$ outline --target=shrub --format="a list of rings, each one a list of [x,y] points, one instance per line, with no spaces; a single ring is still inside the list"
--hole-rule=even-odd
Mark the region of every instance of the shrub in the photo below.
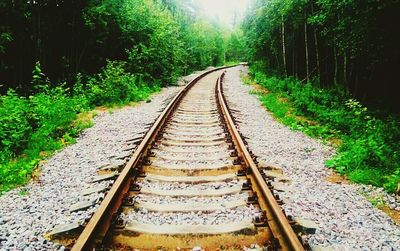
[[[87,108],[83,106],[80,98],[68,96],[65,89],[61,86],[52,89],[42,86],[40,92],[32,96],[28,99],[17,96],[14,91],[9,91],[7,95],[1,97],[0,116],[1,125],[0,126],[0,138],[2,146],[0,153],[0,191],[5,190],[22,183],[29,179],[31,173],[42,157],[47,156],[49,152],[59,149],[66,143],[64,139],[70,140],[68,136],[73,128],[72,122],[76,119],[77,114]]]
[[[31,109],[31,114],[33,122],[36,128],[30,137],[30,140],[28,146],[28,150],[41,151],[54,150],[59,148],[58,142],[71,128],[71,124],[76,118],[78,113],[82,112],[88,108],[81,105],[82,98],[68,96],[65,89],[60,86],[37,94],[29,98]]]
[[[160,89],[159,85],[150,87],[134,76],[126,72],[124,68],[124,63],[110,61],[98,75],[89,77],[86,86],[83,82],[82,76],[78,74],[76,83],[72,90],[67,89],[64,84],[51,88],[49,82],[42,72],[38,62],[34,68],[32,81],[36,86],[37,93],[28,98],[20,97],[12,89],[5,95],[0,97],[0,192],[24,183],[29,179],[33,169],[37,166],[41,159],[47,157],[54,151],[73,141],[80,131],[92,125],[89,114],[82,113],[97,105],[104,105],[123,104],[133,101],[147,100],[151,93]],[[85,115],[89,118],[85,120]]]
[[[262,103],[281,121],[292,128],[301,130],[312,136],[325,139],[340,138],[341,142],[336,156],[327,162],[327,166],[332,167],[341,173],[346,174],[352,181],[384,187],[387,191],[395,192],[400,179],[400,118],[388,116],[383,112],[369,110],[356,100],[348,96],[345,91],[339,88],[335,89],[321,89],[309,83],[304,83],[292,78],[280,79],[276,77],[266,75],[256,67],[251,67],[250,72],[255,81],[262,86],[268,89],[268,93],[260,93]],[[287,99],[286,103],[279,100],[283,98]],[[304,115],[306,120],[297,118]],[[311,124],[308,120],[318,122]]]
[[[159,90],[159,86],[149,87],[147,84],[143,83],[140,77],[139,78],[125,71],[125,63],[113,61],[109,61],[101,73],[89,78],[85,94],[87,97],[90,105],[95,106],[116,104],[114,103],[123,104],[133,101],[135,102],[147,99],[152,92]]]
[[[32,128],[29,122],[29,102],[25,98],[19,97],[13,90],[9,90],[6,96],[0,96],[0,147],[1,151],[0,160],[11,157],[13,152],[18,154],[26,145],[28,136],[32,132]]]

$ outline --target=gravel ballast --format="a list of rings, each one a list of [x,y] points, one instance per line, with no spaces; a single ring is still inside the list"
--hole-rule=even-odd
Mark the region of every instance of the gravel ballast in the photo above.
[[[240,119],[239,129],[247,139],[251,150],[259,157],[259,161],[274,163],[281,166],[290,183],[284,183],[285,189],[279,193],[285,202],[284,207],[287,213],[292,216],[315,221],[318,226],[316,234],[309,236],[310,245],[319,245],[339,250],[400,250],[400,229],[386,214],[372,206],[360,193],[374,194],[378,193],[391,203],[391,207],[400,209],[399,205],[393,197],[378,189],[354,184],[335,184],[324,180],[333,173],[324,166],[324,161],[328,159],[335,153],[333,149],[299,132],[292,131],[275,120],[261,105],[256,96],[248,93],[253,88],[242,83],[240,79],[241,70],[245,73],[247,69],[243,66],[227,70],[224,87],[227,100],[231,103],[231,107],[239,111],[235,116]],[[82,222],[97,208],[98,204],[76,212],[70,212],[71,205],[89,200],[99,202],[104,196],[104,192],[81,194],[88,189],[111,185],[113,180],[90,183],[98,174],[99,167],[123,165],[125,159],[133,150],[134,144],[125,142],[144,133],[146,125],[153,122],[180,87],[170,87],[153,96],[150,103],[142,102],[136,106],[117,109],[112,112],[100,112],[94,120],[94,126],[84,131],[75,144],[67,147],[57,153],[41,166],[41,173],[38,180],[8,192],[0,197],[0,250],[64,250],[63,246],[46,240],[43,236],[59,224]],[[144,208],[124,216],[126,219],[142,219],[147,217],[145,222],[163,224],[193,224],[234,222],[244,218],[253,218],[260,213],[250,206],[231,209],[215,213],[216,222],[209,222],[209,212],[183,213],[177,215],[158,213],[148,214]],[[204,150],[205,154],[219,154],[225,150],[217,146],[212,146]],[[136,198],[139,202],[158,201],[160,196],[145,196]],[[163,197],[166,203],[183,201],[184,197]],[[231,194],[227,199],[245,198],[247,194]],[[212,198],[202,199],[194,202],[208,203],[220,201]],[[182,84],[193,78],[198,74],[194,74],[185,78]],[[198,147],[190,146],[182,149],[197,151]],[[168,146],[169,150],[175,150],[176,146]],[[208,130],[199,130],[200,134]]]
[[[198,197],[176,196],[158,196],[142,194],[135,196],[135,201],[140,203],[143,202],[149,202],[161,204],[182,203],[186,204],[197,203],[201,203],[205,204],[216,203],[222,204],[228,202],[241,200],[245,201],[249,195],[246,193],[237,193],[233,194],[228,194],[221,196],[215,197],[211,196],[205,197]]]
[[[249,148],[253,151],[260,161],[271,163],[281,166],[286,176],[291,179],[290,183],[281,184],[286,188],[279,193],[286,203],[284,205],[285,211],[292,216],[315,221],[319,227],[314,235],[309,236],[309,244],[316,246],[329,247],[335,250],[400,250],[400,227],[393,222],[386,214],[376,208],[361,195],[360,191],[364,192],[372,189],[366,189],[364,185],[352,184],[338,184],[325,181],[326,177],[332,175],[332,171],[324,167],[324,162],[336,153],[334,149],[322,144],[322,143],[299,132],[291,130],[275,120],[271,114],[262,106],[256,95],[249,94],[253,87],[244,85],[241,80],[241,74],[246,74],[248,68],[241,66],[227,70],[224,85],[224,93],[231,108],[239,110],[234,116],[240,120],[239,128],[244,137],[248,137]],[[384,193],[386,198],[393,203],[392,207],[398,207],[393,197],[383,192],[379,189],[373,189]]]
[[[216,225],[239,222],[245,220],[252,220],[256,217],[260,216],[259,210],[254,208],[253,205],[242,207],[237,207],[233,209],[226,209],[219,211],[214,211],[210,213],[203,212],[201,211],[185,213],[179,212],[164,213],[156,212],[150,212],[145,209],[133,210],[129,213],[120,215],[121,219],[128,222],[138,222],[146,224],[157,225],[181,225],[185,224],[192,225]]]
[[[161,112],[161,108],[165,107],[181,87],[171,87],[163,89],[160,93],[153,95],[150,103],[142,102],[137,105],[116,109],[111,112],[100,110],[94,120],[94,126],[84,131],[77,140],[75,144],[67,147],[50,158],[42,165],[38,183],[33,181],[26,185],[3,194],[0,198],[0,250],[50,250],[65,249],[60,245],[49,241],[44,238],[44,234],[52,231],[55,226],[66,223],[83,222],[99,206],[97,204],[87,209],[74,212],[70,212],[71,206],[79,202],[92,201],[99,202],[104,196],[104,192],[94,193],[83,196],[82,194],[85,189],[95,188],[113,181],[103,181],[95,183],[89,183],[98,175],[97,171],[100,167],[124,165],[124,157],[128,157],[134,150],[135,145],[126,141],[141,135],[146,131],[146,124],[151,124]],[[198,72],[182,79],[178,84],[183,85],[198,75]]]
[[[186,183],[178,182],[153,182],[149,180],[144,180],[138,184],[143,188],[162,190],[184,190],[195,191],[216,190],[240,186],[245,182],[243,180],[235,179],[233,179],[233,180],[221,182],[208,182],[197,184]]]

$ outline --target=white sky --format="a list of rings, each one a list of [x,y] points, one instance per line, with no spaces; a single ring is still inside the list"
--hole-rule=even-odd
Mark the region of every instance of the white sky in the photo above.
[[[205,15],[214,19],[218,20],[222,23],[227,25],[232,26],[234,18],[235,12],[237,13],[238,17],[237,23],[241,21],[251,0],[194,0],[202,9]]]

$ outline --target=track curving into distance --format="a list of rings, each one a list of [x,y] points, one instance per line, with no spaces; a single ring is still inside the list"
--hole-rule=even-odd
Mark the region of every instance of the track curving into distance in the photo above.
[[[222,248],[230,250],[241,250],[246,246],[256,245],[270,249],[303,250],[303,247],[268,187],[236,129],[221,90],[224,68],[219,68],[201,75],[186,86],[170,103],[146,135],[119,176],[96,212],[76,242],[72,250],[87,250],[95,247],[116,250],[138,249],[143,250],[154,250],[191,249],[196,246],[211,250]]]

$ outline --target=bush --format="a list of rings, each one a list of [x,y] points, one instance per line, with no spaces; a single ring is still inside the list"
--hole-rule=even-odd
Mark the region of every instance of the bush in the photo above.
[[[40,92],[28,98],[28,99],[17,96],[14,91],[9,91],[7,95],[1,97],[0,116],[1,116],[0,135],[0,139],[2,147],[0,153],[0,191],[8,189],[16,185],[21,184],[29,178],[30,174],[42,157],[46,156],[48,153],[60,148],[66,143],[63,139],[72,129],[72,123],[76,118],[77,114],[88,107],[82,107],[80,98],[68,96],[65,89],[58,87],[52,89],[42,86]]]
[[[104,105],[123,104],[133,101],[146,100],[152,92],[159,90],[158,86],[150,87],[131,74],[125,72],[123,63],[110,61],[100,74],[89,78],[86,85],[82,83],[82,76],[78,75],[76,84],[71,92],[64,84],[52,89],[41,71],[40,64],[36,64],[33,74],[33,81],[36,85],[37,93],[28,98],[20,97],[12,89],[5,95],[0,97],[0,192],[24,183],[29,179],[33,169],[37,166],[40,160],[48,156],[53,152],[74,141],[74,137],[82,130],[92,125],[91,121],[77,116],[97,105]]]
[[[149,87],[147,84],[143,83],[140,77],[139,78],[125,71],[125,63],[109,61],[104,69],[97,75],[88,79],[87,90],[86,88],[85,94],[87,97],[90,105],[95,106],[116,104],[124,104],[133,101],[135,102],[147,99],[152,92],[159,90],[160,86]]]
[[[314,86],[310,83],[304,83],[292,78],[280,79],[273,76],[269,77],[255,67],[251,67],[250,72],[256,82],[267,89],[269,93],[260,93],[262,103],[282,122],[292,128],[301,130],[312,136],[328,140],[339,138],[341,142],[336,156],[327,162],[327,166],[335,168],[341,173],[346,174],[352,181],[384,187],[387,191],[394,192],[400,179],[400,118],[386,115],[382,112],[377,111],[371,112],[359,102],[347,95],[343,89],[322,89]]]
[[[71,128],[71,124],[76,118],[78,113],[82,112],[88,109],[88,107],[82,107],[81,102],[82,98],[73,97],[66,95],[66,90],[61,87],[57,87],[30,97],[29,99],[31,106],[31,114],[35,129],[30,138],[28,145],[28,150],[45,151],[59,149],[58,140],[64,136]]]
[[[32,128],[29,122],[29,102],[25,98],[19,97],[13,90],[9,90],[6,96],[0,96],[0,147],[1,151],[0,160],[3,161],[6,159],[11,157],[13,152],[18,153],[26,146],[28,136],[32,132]]]

